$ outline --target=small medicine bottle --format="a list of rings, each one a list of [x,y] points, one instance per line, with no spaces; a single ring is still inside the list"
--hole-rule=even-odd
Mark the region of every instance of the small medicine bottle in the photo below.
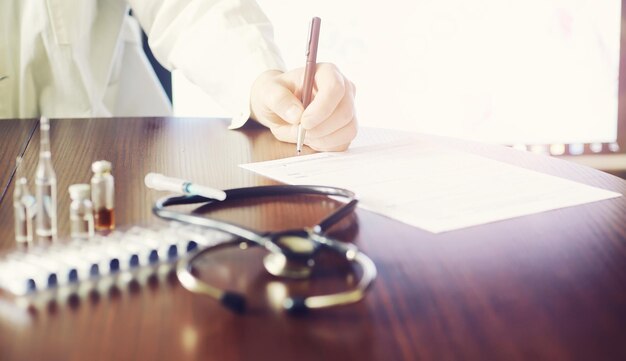
[[[35,232],[37,237],[40,242],[55,242],[57,238],[57,180],[55,171],[52,162],[50,143],[50,120],[46,117],[42,116],[40,122],[40,150],[39,159],[35,174],[36,196]]]
[[[73,184],[69,188],[70,197],[72,201],[70,205],[70,231],[72,239],[88,239],[94,235],[94,220],[92,203],[90,199],[90,186],[87,184]]]
[[[100,231],[111,230],[115,228],[114,207],[114,179],[111,173],[112,167],[110,162],[103,160],[93,162],[92,167],[94,174],[91,180],[91,199],[93,204],[95,227],[96,231]]]
[[[22,164],[22,158],[18,156],[16,163],[16,178],[13,195],[15,230],[15,239],[19,247],[28,247],[33,243],[34,235],[34,219],[36,211],[36,200],[29,191],[27,178],[23,175]]]

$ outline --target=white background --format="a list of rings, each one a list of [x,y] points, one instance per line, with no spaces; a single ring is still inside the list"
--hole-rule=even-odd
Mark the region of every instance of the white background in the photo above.
[[[620,1],[616,0],[389,0],[385,1],[329,0],[304,1],[258,0],[275,27],[275,37],[289,69],[303,66],[307,26],[312,16],[322,17],[322,23],[318,61],[335,62],[357,86],[357,108],[359,123],[363,125],[446,135],[507,144],[606,142],[615,141],[617,122],[617,84],[619,57]],[[174,80],[174,112],[180,116],[217,116],[225,114],[194,87],[175,73]]]

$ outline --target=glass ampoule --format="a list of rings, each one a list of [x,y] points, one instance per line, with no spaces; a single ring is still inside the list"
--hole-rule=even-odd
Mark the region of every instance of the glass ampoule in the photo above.
[[[74,184],[68,188],[71,200],[69,215],[70,217],[70,233],[72,239],[90,239],[94,234],[94,219],[92,201],[91,203],[90,196],[91,190],[89,184]]]
[[[37,238],[41,241],[55,241],[57,237],[57,181],[55,172],[52,164],[50,146],[50,123],[48,118],[42,117],[40,121],[40,147],[39,162],[37,167],[35,180],[36,186],[37,209],[36,218],[36,232]]]
[[[18,246],[25,247],[32,246],[34,229],[33,225],[34,217],[36,210],[36,201],[32,194],[29,191],[27,178],[24,176],[22,168],[22,158],[17,156],[16,165],[16,179],[14,187],[13,197],[15,228],[15,239]]]
[[[91,179],[91,197],[93,204],[95,229],[98,231],[111,230],[115,228],[114,197],[114,178],[111,173],[112,167],[110,162],[103,160],[92,163],[92,171],[95,173]]]

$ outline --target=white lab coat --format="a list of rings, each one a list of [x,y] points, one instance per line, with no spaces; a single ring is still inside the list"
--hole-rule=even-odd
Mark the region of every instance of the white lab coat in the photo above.
[[[253,81],[262,72],[269,69],[285,70],[279,52],[274,43],[271,24],[256,3],[251,0],[127,0],[0,0],[0,77],[5,75],[9,77],[0,81],[0,118],[30,118],[42,115],[53,117],[162,116],[171,115],[171,106],[148,62],[142,50],[139,28],[136,20],[129,15],[129,6],[147,34],[155,57],[169,70],[178,69],[191,81],[204,90],[233,115],[233,128],[242,125],[249,118],[249,92]]]

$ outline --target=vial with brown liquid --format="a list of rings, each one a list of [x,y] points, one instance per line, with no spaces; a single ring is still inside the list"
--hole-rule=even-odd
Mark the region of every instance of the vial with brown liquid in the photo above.
[[[114,179],[111,173],[112,167],[110,162],[102,160],[92,163],[92,170],[94,174],[91,180],[91,198],[93,206],[95,231],[103,231],[115,229],[114,208]]]

